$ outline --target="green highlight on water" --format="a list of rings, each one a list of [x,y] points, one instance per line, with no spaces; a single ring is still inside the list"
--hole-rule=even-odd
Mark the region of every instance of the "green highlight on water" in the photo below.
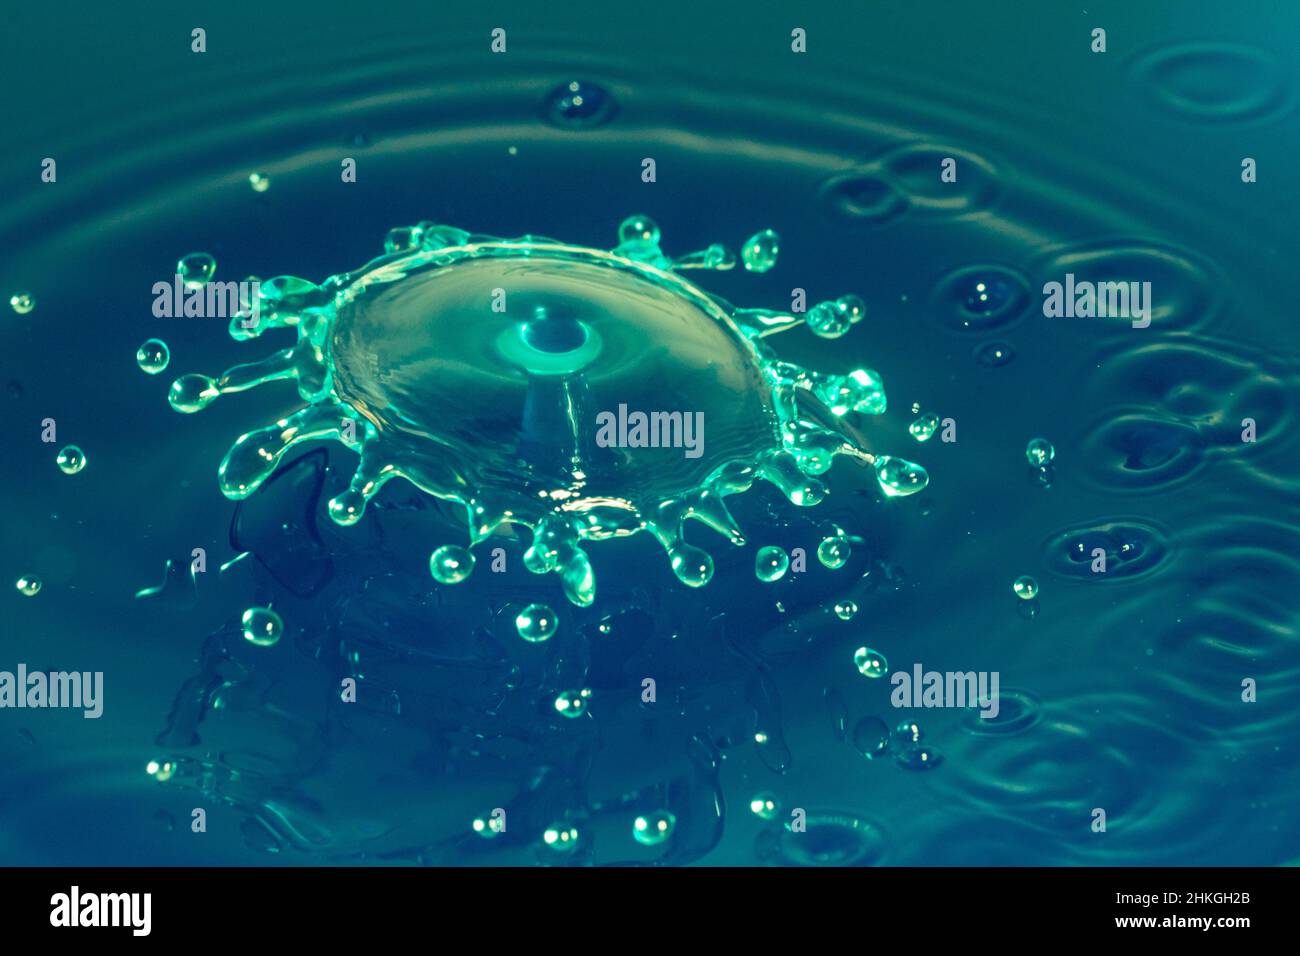
[[[879,374],[865,367],[830,375],[783,361],[769,345],[772,336],[803,326],[823,338],[843,335],[866,314],[863,301],[852,294],[814,306],[806,315],[733,306],[684,278],[686,271],[733,269],[738,258],[721,244],[673,258],[663,252],[659,227],[646,216],[625,219],[612,252],[536,236],[502,239],[428,222],[389,231],[385,256],[319,283],[284,275],[261,283],[257,305],[232,318],[229,334],[242,341],[279,328],[296,332],[293,345],[219,375],[184,374],[172,384],[168,399],[177,412],[196,413],[218,397],[282,379],[295,382],[304,406],[283,419],[239,437],[217,470],[225,496],[240,501],[257,491],[292,447],[304,442],[334,439],[359,455],[349,488],[329,502],[328,513],[340,526],[356,523],[384,484],[397,477],[465,510],[469,546],[445,545],[433,552],[429,571],[442,584],[462,582],[473,568],[473,548],[504,526],[532,532],[523,562],[534,574],[556,573],[570,602],[583,607],[595,600],[596,580],[586,549],[593,542],[645,532],[660,542],[679,581],[695,588],[713,576],[713,557],[685,540],[684,524],[693,519],[740,546],[746,539],[723,500],[767,480],[798,507],[816,506],[828,493],[821,477],[838,457],[872,468],[881,489],[890,498],[923,490],[929,478],[919,465],[862,448],[855,416],[883,414],[887,403]],[[595,416],[620,407],[704,414],[708,439],[699,457],[687,458],[680,447],[614,449],[597,445]],[[763,273],[777,264],[780,239],[768,229],[746,241],[740,258],[747,270]],[[217,267],[211,255],[193,252],[176,266],[187,286],[207,283]],[[846,543],[818,550],[826,567],[841,566],[849,551]]]

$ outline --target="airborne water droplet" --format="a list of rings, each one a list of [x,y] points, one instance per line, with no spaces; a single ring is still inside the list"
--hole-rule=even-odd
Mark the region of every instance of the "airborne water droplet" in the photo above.
[[[1043,467],[1053,460],[1055,455],[1054,446],[1044,438],[1033,438],[1028,442],[1025,454],[1030,465],[1036,467]]]
[[[780,810],[780,803],[776,795],[768,791],[764,791],[757,794],[752,798],[749,805],[752,812],[761,819],[768,820],[774,819]]]
[[[652,813],[636,817],[633,826],[633,835],[637,842],[647,846],[662,844],[672,835],[676,822],[676,816],[667,810],[660,810]]]
[[[847,538],[841,535],[825,537],[817,547],[817,557],[824,566],[830,569],[837,569],[843,567],[851,554],[851,546]]]
[[[149,375],[156,375],[166,369],[170,360],[170,353],[168,347],[161,339],[151,338],[143,343],[137,350],[136,357],[138,366]]]
[[[34,575],[27,574],[19,577],[15,583],[16,589],[25,596],[32,597],[38,594],[42,587],[42,582],[40,578]]]
[[[882,456],[876,461],[875,469],[879,485],[887,496],[892,497],[911,495],[924,489],[928,483],[928,474],[922,466],[902,459],[889,456]]]
[[[928,414],[919,417],[913,421],[909,427],[910,434],[919,442],[924,442],[929,440],[938,428],[940,421],[938,416],[934,414]]]
[[[85,468],[87,461],[84,453],[77,445],[69,445],[61,449],[56,458],[56,462],[61,471],[69,476],[79,473]]]
[[[779,236],[773,229],[766,229],[750,237],[743,245],[741,251],[741,259],[746,270],[757,273],[765,273],[777,264],[779,253]]]
[[[216,270],[216,262],[213,256],[204,252],[188,253],[177,262],[176,271],[180,276],[186,289],[192,290],[200,288],[210,281]]]
[[[516,629],[520,637],[529,642],[536,643],[546,641],[555,634],[558,622],[554,610],[545,604],[535,603],[529,605],[517,615],[515,621]]]
[[[1026,601],[1034,599],[1038,595],[1039,589],[1038,581],[1031,576],[1025,575],[1017,578],[1013,584],[1013,590],[1018,597]]]
[[[854,663],[859,672],[865,676],[874,679],[882,677],[888,670],[888,662],[884,655],[873,649],[863,646],[854,653]]]
[[[435,580],[444,584],[454,584],[462,582],[470,575],[475,563],[474,555],[466,548],[456,545],[443,545],[436,549],[430,557],[430,571]]]
[[[35,300],[33,296],[30,292],[22,291],[13,294],[10,299],[10,305],[14,312],[21,315],[29,314],[35,308]]]
[[[852,619],[858,612],[858,605],[854,602],[850,600],[837,602],[834,608],[835,613],[841,620],[848,621]]]
[[[277,644],[283,632],[283,622],[279,614],[270,608],[262,607],[253,607],[244,611],[241,620],[243,636],[247,641],[258,646],[268,647]]]
[[[789,556],[782,548],[775,546],[767,546],[760,549],[756,556],[755,573],[759,580],[768,583],[775,582],[784,576],[789,566]]]

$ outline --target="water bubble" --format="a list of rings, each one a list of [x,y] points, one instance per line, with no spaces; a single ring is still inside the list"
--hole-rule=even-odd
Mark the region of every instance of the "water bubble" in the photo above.
[[[30,292],[22,291],[13,294],[9,300],[11,307],[15,313],[22,315],[28,314],[35,308],[35,298]]]
[[[928,474],[922,466],[899,458],[888,456],[880,456],[875,463],[875,471],[880,487],[887,496],[892,497],[911,495],[924,489],[928,483]]]
[[[942,755],[932,747],[914,747],[900,753],[896,758],[897,763],[907,769],[922,771],[932,769],[942,762]]]
[[[575,80],[561,84],[552,90],[545,100],[544,117],[553,125],[565,128],[592,128],[608,122],[617,110],[617,104],[611,95],[601,87],[589,82]]]
[[[837,307],[836,303],[828,302],[822,302],[810,309],[806,315],[805,321],[810,331],[820,337],[830,339],[839,338],[849,331],[853,320],[846,312]]]
[[[249,175],[248,180],[250,186],[253,191],[259,193],[263,193],[267,191],[271,184],[270,177],[259,172],[254,172]]]
[[[166,761],[150,760],[146,766],[146,773],[159,782],[166,782],[173,777],[177,766],[172,761]]]
[[[940,420],[936,414],[928,414],[919,417],[912,422],[909,427],[910,434],[919,442],[924,442],[929,440],[938,428]]]
[[[676,816],[667,810],[660,810],[650,814],[637,816],[633,824],[633,835],[637,842],[647,846],[653,846],[661,844],[670,838],[676,825]]]
[[[874,758],[882,755],[888,750],[890,742],[890,733],[888,727],[884,721],[878,717],[870,716],[861,718],[855,725],[852,732],[852,743],[855,749],[865,757]]]
[[[888,662],[883,654],[873,649],[864,646],[857,649],[854,654],[854,664],[860,673],[869,678],[876,679],[884,676],[888,671]]]
[[[280,640],[284,627],[282,619],[277,612],[267,607],[253,607],[244,611],[241,620],[243,638],[256,646],[273,646]]]
[[[755,572],[759,580],[768,583],[775,582],[784,576],[789,567],[789,558],[787,553],[781,548],[777,546],[765,546],[756,553]]]
[[[61,471],[68,475],[73,475],[82,471],[87,463],[86,457],[82,449],[75,445],[69,445],[60,450],[56,458],[56,462]]]
[[[853,601],[847,600],[835,603],[834,610],[836,616],[845,621],[851,620],[857,613],[859,609],[857,604]]]
[[[200,288],[212,279],[216,270],[216,259],[206,252],[188,253],[177,262],[176,271],[181,277],[185,288],[191,290]]]
[[[547,604],[535,603],[529,605],[515,617],[516,630],[521,638],[532,643],[544,642],[555,634],[558,624],[555,612]]]
[[[749,806],[752,813],[764,820],[773,820],[780,811],[780,803],[776,795],[767,790],[757,794],[751,799]]]
[[[779,255],[779,236],[773,229],[765,229],[746,240],[741,250],[741,260],[746,270],[757,273],[765,273],[776,265]]]
[[[579,832],[575,826],[565,823],[557,823],[547,828],[542,835],[542,840],[545,846],[559,853],[566,853],[571,852],[576,848],[579,838]]]
[[[918,723],[912,720],[903,720],[894,728],[892,740],[897,747],[905,749],[915,746],[923,740],[924,732]]]
[[[661,230],[655,221],[646,215],[634,215],[623,220],[619,225],[618,234],[620,245],[631,243],[643,243],[658,246],[661,239]]]
[[[824,538],[819,544],[817,550],[817,557],[821,564],[830,569],[839,569],[845,565],[851,553],[851,546],[849,540],[844,535],[835,535]]]
[[[580,717],[587,712],[588,700],[591,691],[583,690],[566,690],[557,695],[554,701],[554,709],[563,716],[571,719]]]
[[[989,368],[1001,367],[1010,364],[1016,356],[1016,349],[1011,343],[1003,341],[990,341],[977,346],[973,353],[975,359],[979,364]]]
[[[32,597],[36,596],[40,591],[42,587],[42,582],[40,578],[34,575],[28,574],[19,577],[15,582],[15,586],[18,591],[25,596]]]
[[[137,350],[136,357],[138,366],[149,375],[156,375],[166,369],[170,360],[170,354],[168,346],[161,339],[151,338],[143,343]]]
[[[436,549],[430,557],[430,571],[435,580],[443,584],[455,584],[464,581],[472,572],[476,559],[468,549],[458,545],[443,545]]]
[[[1024,575],[1017,578],[1013,584],[1013,590],[1018,597],[1026,601],[1032,600],[1038,595],[1039,589],[1038,582],[1032,576]]]
[[[1036,467],[1046,466],[1055,456],[1054,446],[1044,438],[1033,438],[1027,443],[1025,455],[1030,465]]]

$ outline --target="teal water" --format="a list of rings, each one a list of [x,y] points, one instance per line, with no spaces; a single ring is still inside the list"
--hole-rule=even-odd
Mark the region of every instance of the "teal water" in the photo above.
[[[175,12],[13,13],[5,45],[9,147],[0,155],[0,283],[36,303],[0,318],[0,396],[11,428],[0,461],[4,575],[41,577],[39,594],[5,589],[0,666],[104,671],[106,713],[0,710],[0,863],[847,864],[1286,864],[1298,853],[1297,396],[1300,343],[1290,320],[1297,198],[1286,163],[1297,147],[1296,12],[1282,5],[1003,4],[961,10],[947,4],[789,12],[722,5],[681,18],[628,9],[440,11],[400,3],[379,16],[285,6]],[[815,303],[853,290],[866,301],[867,318],[834,342],[797,330],[772,343],[790,361],[841,375],[864,365],[882,374],[891,405],[860,426],[868,444],[919,461],[932,479],[922,494],[888,499],[846,461],[831,469],[826,503],[803,510],[763,487],[734,499],[746,546],[717,545],[714,581],[687,590],[645,534],[592,547],[601,596],[589,609],[568,606],[553,579],[522,570],[523,539],[500,538],[510,567],[442,587],[426,571],[430,544],[462,540],[463,518],[394,481],[357,526],[335,527],[324,504],[346,487],[356,458],[338,446],[308,448],[238,506],[221,496],[214,471],[233,438],[303,404],[286,382],[221,400],[195,419],[174,414],[165,400],[173,373],[227,368],[291,341],[232,342],[221,319],[153,318],[151,288],[189,251],[211,252],[223,280],[290,274],[320,279],[371,260],[391,226],[430,219],[504,237],[534,233],[599,247],[631,211],[650,214],[682,252],[776,228],[782,248],[774,270],[692,276],[710,292],[740,304],[783,308],[797,286]],[[888,670],[998,671],[1002,712],[894,708],[889,683],[854,666],[859,647],[878,653]],[[1152,323],[1043,316],[1040,288],[1065,276],[1152,282]],[[764,547],[805,548],[809,570],[758,581],[755,554]],[[244,640],[241,615],[271,605],[285,632],[266,647]],[[521,641],[516,620],[533,603],[554,609],[557,629],[546,641]],[[917,441],[909,426],[927,414],[955,420],[956,442]],[[852,541],[843,567],[827,567],[814,552],[838,526]],[[135,353],[151,337],[168,344],[167,372],[145,375]],[[575,76],[594,86],[566,116],[551,94]],[[1048,475],[1029,467],[1025,448],[1036,437],[1055,446]],[[54,459],[70,443],[85,453],[85,469],[64,475]],[[193,584],[183,571],[199,546],[209,563]],[[193,26],[208,29],[209,53],[189,52]],[[791,27],[808,30],[808,53],[790,53]],[[1022,574],[1039,583],[1032,602],[1012,591]],[[807,811],[807,833],[783,829],[794,808]],[[507,28],[508,53],[489,52],[494,26]],[[44,156],[58,159],[58,182],[39,182]],[[1241,182],[1242,157],[1258,160],[1259,182]],[[956,184],[935,175],[945,157],[957,159]],[[1108,30],[1105,54],[1088,49],[1095,26]],[[207,833],[190,832],[193,808],[207,809]],[[339,182],[345,157],[357,159],[357,182]],[[56,419],[58,443],[40,442],[44,418]],[[345,677],[357,680],[357,703],[338,699]],[[642,158],[656,159],[657,182],[641,182]],[[646,675],[657,679],[657,702],[640,700]],[[1103,578],[1089,568],[1099,546],[1110,564]],[[1241,442],[1242,419],[1257,421],[1257,442]],[[505,808],[505,833],[483,823]]]

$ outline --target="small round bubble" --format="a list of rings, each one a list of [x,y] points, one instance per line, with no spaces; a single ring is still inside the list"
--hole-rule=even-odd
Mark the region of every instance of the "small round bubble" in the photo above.
[[[752,798],[749,805],[752,813],[764,820],[773,820],[780,811],[780,803],[777,797],[770,792],[765,791],[757,794]]]
[[[526,641],[536,643],[547,641],[556,633],[558,623],[554,610],[546,604],[535,603],[527,606],[516,616],[515,623],[517,634]]]
[[[1055,455],[1054,446],[1044,438],[1034,438],[1029,441],[1026,447],[1026,457],[1030,465],[1036,467],[1043,467],[1053,460]]]
[[[647,846],[653,846],[661,844],[668,840],[671,836],[676,824],[676,817],[665,809],[653,813],[637,816],[633,823],[633,836],[638,843]]]
[[[761,581],[768,583],[776,581],[783,577],[789,568],[789,558],[787,553],[781,548],[777,546],[767,546],[760,549],[757,553],[755,561],[755,569],[756,577]]]
[[[201,287],[211,280],[216,270],[216,260],[212,255],[202,252],[186,254],[177,263],[176,272],[180,275],[185,288],[193,290]]]
[[[443,584],[454,584],[462,582],[470,575],[475,563],[474,555],[466,548],[456,545],[443,545],[436,549],[430,557],[430,572],[434,579]]]
[[[241,620],[243,638],[253,644],[259,646],[273,646],[280,640],[284,626],[280,615],[275,611],[266,607],[253,607],[244,611]]]
[[[888,671],[888,662],[883,654],[868,647],[864,646],[857,649],[854,654],[854,665],[860,673],[869,678],[876,679],[885,675]]]
[[[27,574],[20,577],[16,580],[15,585],[16,589],[23,595],[29,597],[34,597],[39,593],[42,587],[42,582],[40,578],[34,575]]]
[[[14,312],[20,315],[25,315],[30,313],[35,307],[35,300],[33,295],[29,292],[24,291],[15,293],[10,298],[10,305]]]
[[[780,239],[777,233],[769,228],[750,237],[743,245],[741,251],[741,260],[746,270],[757,273],[765,273],[775,266],[778,260]]]
[[[151,338],[143,343],[137,350],[136,359],[139,368],[151,375],[156,375],[166,369],[170,360],[170,354],[168,346],[161,340],[156,338]]]
[[[821,564],[830,569],[839,569],[845,565],[851,553],[851,546],[846,537],[836,535],[824,538],[819,544],[817,550],[817,557]]]
[[[1037,597],[1039,590],[1038,582],[1032,576],[1024,575],[1017,578],[1013,584],[1013,590],[1016,595],[1023,600],[1029,601]]]
[[[69,445],[60,450],[56,458],[56,462],[60,470],[66,475],[74,475],[82,471],[88,462],[82,449],[75,445]]]

